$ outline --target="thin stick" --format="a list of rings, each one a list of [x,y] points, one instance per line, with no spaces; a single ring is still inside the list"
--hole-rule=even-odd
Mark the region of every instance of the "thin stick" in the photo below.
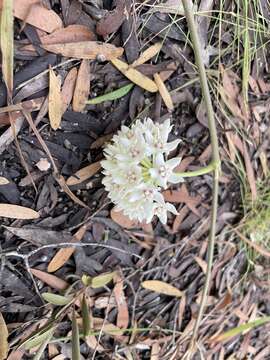
[[[215,241],[216,223],[218,203],[218,195],[220,166],[220,162],[217,133],[215,119],[206,73],[202,57],[198,33],[193,14],[193,4],[191,0],[182,0],[188,25],[190,31],[196,63],[198,68],[202,92],[206,107],[212,150],[213,178],[212,206],[211,223],[207,255],[207,268],[202,297],[198,314],[191,339],[190,348],[191,352],[194,351],[199,329],[203,314],[208,294],[211,276]]]

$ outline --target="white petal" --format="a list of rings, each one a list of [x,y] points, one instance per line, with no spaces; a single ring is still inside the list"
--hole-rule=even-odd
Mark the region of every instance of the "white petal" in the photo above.
[[[178,165],[180,164],[181,160],[181,158],[173,158],[169,160],[166,162],[167,167],[168,165],[169,167],[169,168],[173,169]]]
[[[170,203],[166,203],[166,207],[168,211],[176,215],[177,215],[179,214],[176,209],[175,206]]]
[[[165,210],[164,212],[157,214],[155,215],[157,215],[161,222],[161,223],[165,225],[167,222],[167,215]]]
[[[179,175],[176,173],[172,173],[168,178],[168,182],[175,184],[177,183],[184,182],[184,178]]]
[[[159,153],[156,155],[155,162],[156,166],[159,167],[164,165],[165,163],[164,159],[163,154]]]

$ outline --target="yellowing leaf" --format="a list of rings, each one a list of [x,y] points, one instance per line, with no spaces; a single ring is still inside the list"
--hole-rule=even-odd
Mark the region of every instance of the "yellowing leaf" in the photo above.
[[[23,219],[27,220],[40,218],[39,217],[39,213],[32,209],[17,205],[9,204],[2,204],[4,203],[0,204],[0,217],[5,217],[15,219]]]
[[[0,40],[2,56],[2,70],[4,81],[6,85],[9,97],[13,96],[12,95],[13,85],[13,52],[14,54],[13,45],[13,16],[12,12],[13,10],[13,1],[7,0],[2,1],[1,19],[0,36]]]
[[[8,344],[8,330],[4,319],[1,312],[0,313],[0,360],[5,360],[7,357],[9,345]]]
[[[155,73],[157,74],[154,74],[154,79],[158,88],[160,94],[164,102],[168,109],[168,110],[173,111],[174,108],[171,96],[159,74]]]
[[[118,57],[123,54],[123,48],[119,47],[115,47],[114,45],[110,44],[92,41],[85,41],[81,42],[74,42],[62,44],[61,43],[57,44],[43,45],[43,48],[50,52],[58,54],[62,54],[62,56],[75,58],[82,59],[90,59],[94,60],[98,56],[103,60],[110,60]]]
[[[149,280],[148,281],[144,281],[141,285],[146,289],[150,290],[170,296],[179,297],[180,297],[184,294],[179,290],[173,286],[169,284],[162,281],[156,280]]]
[[[101,166],[100,162],[96,162],[94,163],[89,165],[79,170],[73,175],[68,178],[66,182],[68,186],[76,185],[88,179],[98,172],[100,170]]]
[[[73,105],[73,111],[78,112],[82,112],[86,106],[86,102],[88,98],[90,89],[90,65],[89,60],[86,59],[82,60],[79,70],[74,91],[73,100],[72,107]]]
[[[105,273],[92,278],[91,283],[91,287],[94,288],[98,288],[104,286],[110,282],[113,278],[115,276],[115,272],[110,272],[112,273]]]
[[[260,318],[254,321],[244,324],[241,325],[237,327],[227,331],[219,335],[214,336],[210,338],[209,342],[213,343],[214,342],[219,342],[227,340],[235,336],[239,335],[248,330],[250,330],[264,324],[268,322],[270,322],[270,318],[269,316],[267,317]]]
[[[132,68],[126,63],[118,59],[112,59],[111,61],[114,66],[121,72],[131,81],[142,88],[150,92],[157,92],[158,89],[154,81],[153,81],[149,78],[137,70]]]
[[[151,46],[142,53],[139,58],[132,63],[131,66],[134,67],[141,65],[145,63],[153,57],[158,54],[162,47],[162,43],[158,42],[157,43]]]
[[[23,343],[23,347],[27,350],[28,350],[35,347],[39,345],[49,338],[53,333],[55,329],[56,328],[50,328],[49,330],[42,332],[44,333],[39,333],[39,335],[30,338],[30,339]]]
[[[62,306],[66,305],[71,302],[72,298],[71,297],[67,297],[56,294],[46,292],[42,294],[42,297],[48,302],[55,305]]]
[[[49,72],[49,118],[51,127],[55,130],[59,128],[61,122],[62,112],[63,104],[62,106],[61,87],[61,81],[60,77],[57,77],[52,69],[50,69]]]
[[[72,339],[71,343],[72,347],[72,360],[79,360],[81,359],[80,350],[80,341],[78,324],[76,319],[76,315],[75,310],[73,310],[72,317]]]

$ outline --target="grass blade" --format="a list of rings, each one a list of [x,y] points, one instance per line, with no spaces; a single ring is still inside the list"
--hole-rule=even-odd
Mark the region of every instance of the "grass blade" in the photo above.
[[[73,310],[72,319],[72,360],[80,360],[80,345],[79,330],[76,318],[75,310]]]
[[[82,315],[83,329],[83,333],[85,337],[89,335],[91,330],[90,317],[88,306],[85,294],[84,295],[82,301],[81,310],[82,308]]]
[[[9,0],[3,0],[2,4],[1,19],[0,36],[0,40],[2,56],[2,70],[4,81],[6,85],[9,99],[13,98],[12,97],[13,85],[13,55],[14,51],[13,36],[13,1]]]

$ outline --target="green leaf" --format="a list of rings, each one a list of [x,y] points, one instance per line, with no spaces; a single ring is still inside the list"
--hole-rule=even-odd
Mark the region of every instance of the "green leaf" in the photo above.
[[[42,296],[44,299],[46,301],[50,303],[55,305],[62,306],[67,305],[70,301],[71,303],[72,299],[71,297],[67,297],[51,293],[46,292],[42,294]]]
[[[105,273],[92,278],[91,285],[92,288],[99,288],[106,285],[107,284],[112,280],[115,275],[115,272],[111,272],[113,273]]]
[[[105,101],[110,101],[118,99],[124,96],[133,88],[134,84],[129,84],[127,85],[122,87],[117,90],[114,91],[95,98],[91,99],[86,102],[86,104],[90,104],[93,105],[101,103]]]
[[[45,350],[47,346],[53,335],[53,330],[51,330],[49,334],[48,333],[46,340],[45,338],[43,342],[40,346],[36,354],[33,359],[34,360],[40,360],[43,356]]]
[[[250,330],[256,327],[264,324],[270,321],[270,316],[266,317],[260,318],[256,320],[239,326],[221,334],[213,337],[210,340],[210,342],[218,342],[227,340],[231,338],[244,332],[245,331]]]
[[[79,331],[77,322],[76,317],[75,310],[73,310],[72,319],[72,360],[80,360],[80,342]]]
[[[85,293],[82,300],[82,306],[81,304],[82,312],[82,316],[83,328],[83,332],[84,336],[88,336],[91,330],[90,319],[90,317],[88,305],[87,303]]]
[[[53,335],[55,328],[53,327],[46,331],[35,337],[33,337],[26,341],[23,345],[23,347],[27,350],[28,350],[41,344],[44,342]]]

